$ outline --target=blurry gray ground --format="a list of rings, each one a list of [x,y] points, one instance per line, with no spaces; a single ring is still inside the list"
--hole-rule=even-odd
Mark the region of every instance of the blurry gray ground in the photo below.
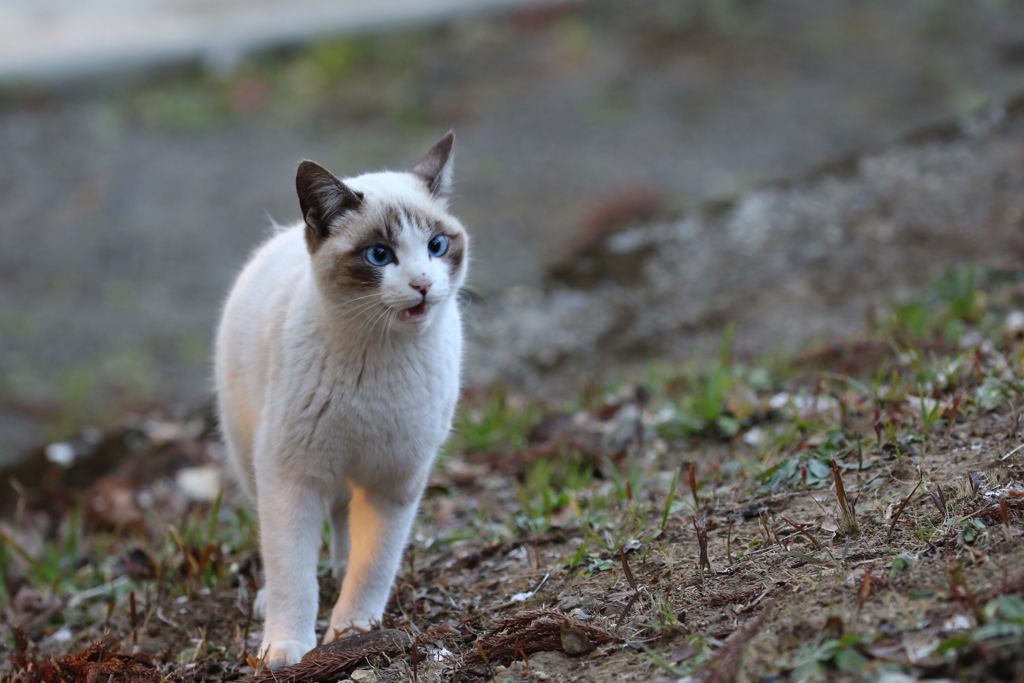
[[[928,139],[896,145],[800,181],[751,190],[729,206],[692,212],[680,220],[639,226],[618,233],[581,254],[558,280],[543,287],[523,287],[510,291],[478,320],[472,366],[475,382],[503,380],[536,387],[553,375],[599,379],[608,368],[655,358],[705,357],[719,346],[726,323],[735,325],[738,352],[748,357],[782,349],[796,350],[814,338],[839,341],[864,329],[868,311],[883,312],[886,296],[896,300],[960,264],[979,264],[994,276],[1024,273],[1024,98],[1006,107],[996,107],[947,129],[935,129]]]
[[[476,333],[489,343],[471,358],[467,374],[478,381],[499,374],[519,381],[576,365],[580,345],[600,342],[620,352],[682,351],[732,318],[746,347],[772,347],[859,326],[866,297],[890,287],[919,284],[936,265],[1008,250],[1020,162],[1016,127],[933,147],[895,149],[845,179],[821,180],[788,193],[755,192],[721,215],[673,223],[635,238],[667,256],[641,272],[653,292],[658,320],[625,324],[621,311],[637,305],[636,290],[608,283],[609,303],[568,293],[545,299],[528,287],[498,295],[509,284],[534,284],[582,227],[599,231],[622,206],[642,215],[658,195],[670,212],[741,194],[768,179],[795,176],[852,151],[883,148],[909,130],[1022,89],[1024,6],[1012,3],[709,0],[703,3],[638,1],[589,3],[574,11],[526,13],[336,42],[309,50],[262,57],[225,76],[189,72],[124,83],[106,79],[48,91],[8,91],[0,104],[0,459],[45,438],[124,411],[199,396],[208,389],[210,339],[219,303],[247,252],[268,232],[269,216],[284,223],[298,217],[292,177],[297,160],[312,157],[341,174],[409,166],[449,126],[458,131],[457,211],[474,235],[474,284],[493,304],[475,306]],[[946,207],[940,200],[953,179],[966,205]]]

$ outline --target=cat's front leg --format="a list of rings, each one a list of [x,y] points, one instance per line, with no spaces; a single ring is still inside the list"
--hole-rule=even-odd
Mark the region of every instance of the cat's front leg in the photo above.
[[[316,646],[315,624],[319,594],[316,573],[321,537],[324,509],[320,493],[314,487],[295,480],[295,473],[286,474],[271,466],[258,476],[258,511],[260,526],[261,548],[265,571],[266,616],[260,653],[272,668],[298,663],[305,653]]]
[[[392,486],[386,491],[355,487],[349,505],[349,523],[351,542],[348,564],[339,598],[334,608],[324,642],[330,642],[346,631],[367,630],[378,624],[383,614],[403,553],[423,489],[422,483],[416,482],[396,490]]]
[[[349,525],[349,505],[352,493],[347,486],[340,488],[333,500],[328,503],[327,513],[330,526],[330,548],[331,564],[334,577],[341,582],[347,565],[350,548]]]

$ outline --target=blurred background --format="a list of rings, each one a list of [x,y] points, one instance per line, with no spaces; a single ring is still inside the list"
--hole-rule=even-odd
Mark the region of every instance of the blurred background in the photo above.
[[[454,209],[473,234],[472,284],[482,305],[514,285],[534,284],[609,224],[672,217],[698,205],[729,200],[768,181],[797,176],[851,153],[884,147],[909,132],[1018,94],[1024,84],[1024,3],[1012,0],[593,0],[587,1],[491,0],[0,0],[0,463],[87,425],[104,425],[121,415],[201,399],[210,389],[211,338],[221,300],[248,253],[278,224],[299,219],[293,176],[298,160],[311,157],[342,176],[384,168],[407,169],[450,127],[458,136]]]

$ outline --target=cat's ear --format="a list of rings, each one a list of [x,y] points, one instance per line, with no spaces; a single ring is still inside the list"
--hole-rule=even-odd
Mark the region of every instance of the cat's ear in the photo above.
[[[453,157],[452,150],[455,137],[453,131],[449,131],[423,158],[413,169],[412,173],[424,179],[431,194],[437,197],[447,197],[451,192]]]
[[[321,241],[329,236],[331,223],[346,212],[357,209],[363,201],[363,194],[354,191],[323,167],[311,161],[305,160],[299,164],[296,176],[296,188],[303,217],[308,228],[307,235]]]

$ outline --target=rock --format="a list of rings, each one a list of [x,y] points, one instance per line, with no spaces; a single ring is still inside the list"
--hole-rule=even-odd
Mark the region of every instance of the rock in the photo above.
[[[595,646],[590,639],[584,630],[571,624],[570,622],[564,621],[560,628],[560,636],[562,648],[566,655],[576,657],[588,654],[594,650]]]

